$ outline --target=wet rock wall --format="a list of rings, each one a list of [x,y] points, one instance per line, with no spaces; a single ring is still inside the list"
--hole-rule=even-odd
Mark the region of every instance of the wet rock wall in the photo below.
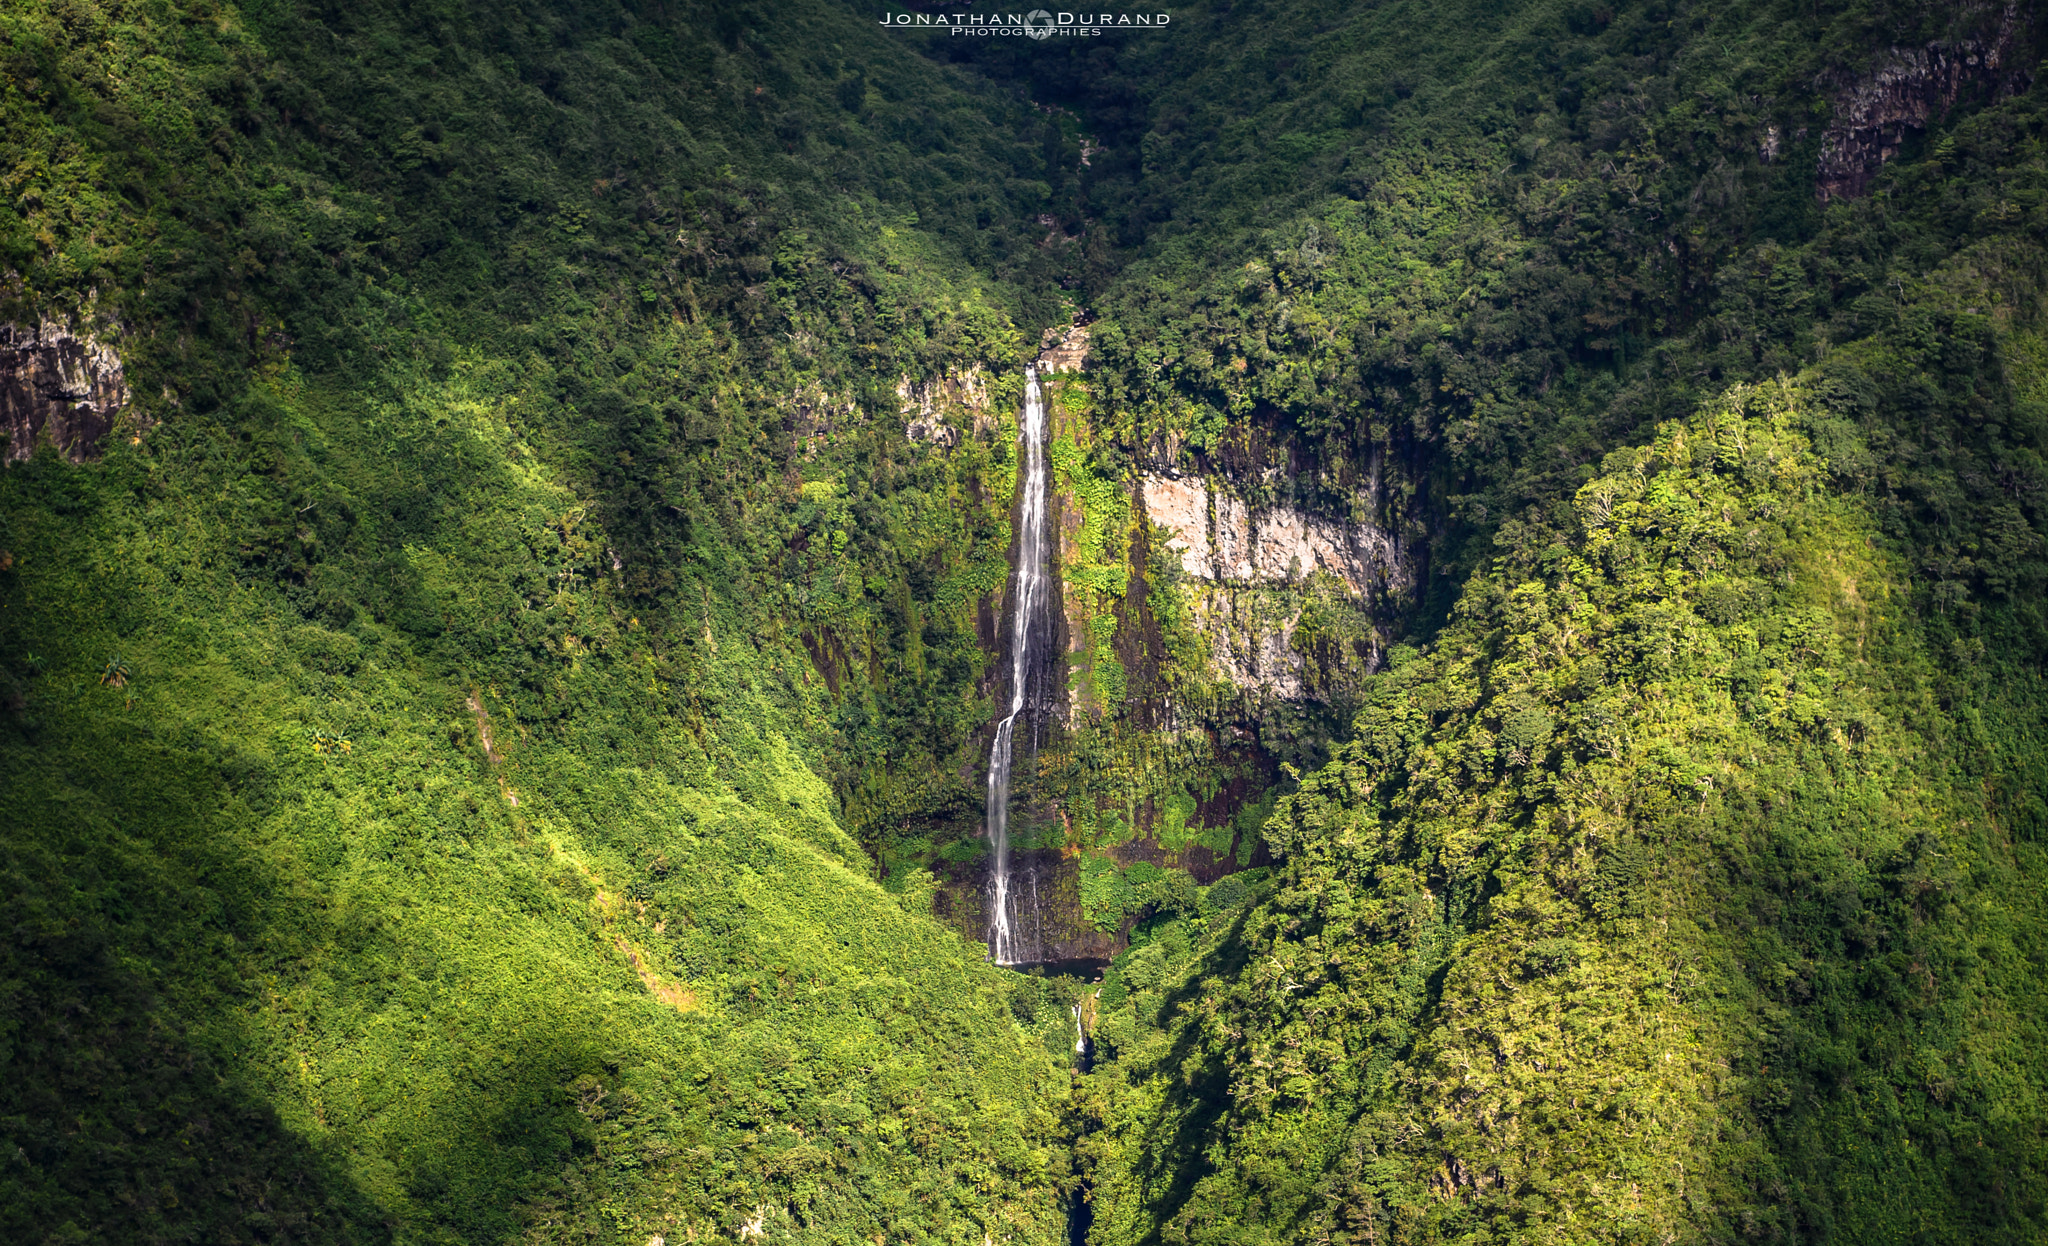
[[[17,462],[30,458],[40,446],[49,445],[74,463],[96,459],[119,414],[130,404],[130,394],[120,359],[113,349],[91,336],[48,321],[31,327],[0,323],[0,433],[5,439],[0,461]]]

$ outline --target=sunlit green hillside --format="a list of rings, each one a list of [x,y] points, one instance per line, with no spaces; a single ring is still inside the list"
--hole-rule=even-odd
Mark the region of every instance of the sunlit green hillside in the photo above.
[[[822,778],[838,748],[832,704],[782,599],[753,592],[761,556],[807,513],[784,477],[790,396],[827,393],[862,447],[872,390],[901,370],[1015,356],[1010,311],[1053,301],[1028,252],[1006,265],[1001,233],[975,232],[965,196],[1033,195],[994,139],[933,175],[930,119],[1000,120],[1009,104],[904,57],[831,9],[696,26],[600,6],[486,10],[31,6],[7,18],[8,257],[18,318],[75,313],[121,346],[137,400],[96,464],[38,456],[1,476],[7,916],[4,1233],[9,1240],[503,1240],[730,1236],[750,1223],[778,1237],[1058,1240],[1069,1159],[1057,1126],[1072,1031],[1066,1004],[1000,972],[920,910],[930,892],[884,893]],[[783,62],[757,50],[796,29],[835,31],[843,52]],[[909,488],[920,469],[881,459],[868,469]]]
[[[1590,1243],[2035,1241],[2048,1229],[2042,835],[2048,834],[2048,471],[2043,26],[2032,7],[1879,0],[1339,5],[1310,0],[1204,0],[1148,32],[1039,42],[884,29],[864,6],[515,0],[511,5],[14,0],[0,21],[0,475],[0,1234],[24,1242]],[[984,768],[1009,688],[1024,364],[1048,354],[1052,596],[1011,803],[1061,977],[988,965]],[[108,426],[53,432],[88,394],[122,394]]]

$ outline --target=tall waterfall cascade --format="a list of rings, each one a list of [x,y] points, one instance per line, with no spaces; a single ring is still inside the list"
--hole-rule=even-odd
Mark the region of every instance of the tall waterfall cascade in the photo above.
[[[1016,964],[1024,960],[1012,911],[1008,809],[1014,728],[1027,703],[1036,627],[1041,622],[1047,589],[1045,559],[1048,490],[1045,440],[1046,412],[1036,365],[1026,368],[1024,407],[1020,424],[1022,498],[1016,548],[1015,588],[1010,601],[1012,660],[1010,711],[997,727],[988,770],[987,831],[992,860],[993,892],[988,934],[991,961],[997,964]]]

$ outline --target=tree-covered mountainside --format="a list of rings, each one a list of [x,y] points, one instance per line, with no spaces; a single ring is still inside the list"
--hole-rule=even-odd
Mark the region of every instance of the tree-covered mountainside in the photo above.
[[[1582,1227],[1618,1240],[1768,1236],[1794,1240],[2031,1239],[2042,1223],[2040,915],[2032,900],[2043,864],[2023,794],[1994,795],[2011,749],[2040,731],[2038,673],[1990,657],[1981,639],[1913,619],[1911,579],[1816,438],[1854,444],[1809,378],[1733,392],[1648,445],[1610,453],[1598,476],[1473,584],[1428,653],[1399,649],[1336,760],[1284,799],[1265,833],[1285,862],[1270,894],[1248,910],[1212,917],[1206,939],[1157,935],[1108,977],[1099,1034],[1116,1058],[1090,1095],[1100,1240],[1243,1241],[1242,1226],[1413,1239]],[[1960,724],[1942,702],[1977,710]]]
[[[0,1237],[27,1242],[1894,1242],[2027,1241],[2048,1233],[2042,835],[2048,834],[2048,376],[2044,22],[2031,5],[1872,0],[1443,3],[1203,0],[1159,28],[1086,39],[952,38],[839,3],[707,5],[608,0],[343,5],[297,0],[21,0],[0,14],[0,920]],[[1104,963],[1101,980],[987,965],[987,744],[1009,702],[1023,366],[1045,367],[1053,587],[1028,680],[1011,824],[1041,956]]]
[[[790,541],[861,542],[873,578],[986,575],[1002,514],[948,506],[960,484],[872,426],[873,386],[963,361],[1013,361],[1017,319],[1058,291],[1022,235],[1035,151],[1000,138],[1013,101],[898,56],[835,9],[656,20],[606,5],[463,9],[31,5],[7,13],[7,260],[16,322],[69,321],[119,349],[134,400],[91,463],[21,445],[4,489],[5,1091],[0,1235],[10,1240],[707,1240],[755,1227],[776,1237],[1058,1240],[1069,1158],[1056,1129],[1073,1027],[1057,988],[1003,974],[928,916],[929,889],[882,890],[826,783],[858,740],[799,642],[806,615],[778,565]],[[791,420],[847,446],[807,485]],[[779,61],[757,50],[829,30],[848,50]],[[934,680],[962,681],[944,622],[928,644]],[[919,709],[941,733],[975,709],[972,697]],[[933,146],[974,125],[992,134],[943,164]],[[999,206],[1003,227],[975,231],[969,194]]]

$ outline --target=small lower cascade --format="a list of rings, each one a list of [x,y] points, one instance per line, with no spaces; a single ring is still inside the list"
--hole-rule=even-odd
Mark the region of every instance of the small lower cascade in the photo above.
[[[1010,603],[1012,647],[1011,703],[1008,714],[998,725],[990,758],[987,799],[987,830],[992,859],[993,892],[988,934],[991,960],[997,964],[1016,964],[1023,960],[1011,911],[1008,808],[1014,726],[1026,706],[1034,638],[1033,627],[1041,618],[1046,591],[1045,547],[1047,504],[1045,433],[1046,411],[1035,364],[1026,368],[1024,406],[1020,425],[1022,498],[1018,533],[1015,584]]]

